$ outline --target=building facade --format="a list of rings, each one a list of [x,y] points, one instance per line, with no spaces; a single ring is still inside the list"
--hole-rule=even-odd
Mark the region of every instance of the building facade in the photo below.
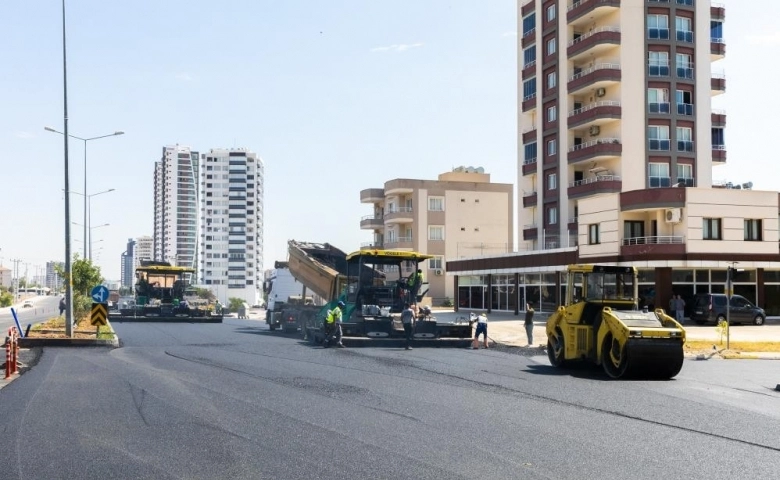
[[[63,278],[57,273],[57,268],[64,270],[64,263],[60,262],[48,261],[45,266],[45,287],[50,289],[53,292],[59,292],[63,290]]]
[[[725,79],[715,64],[726,55],[723,31],[725,7],[702,0],[581,0],[573,3],[556,0],[520,0],[519,5],[518,118],[519,122],[518,191],[522,201],[518,216],[520,241],[529,251],[501,257],[446,261],[448,270],[454,276],[460,307],[522,310],[527,299],[546,310],[558,304],[568,262],[632,265],[640,268],[643,301],[650,306],[665,306],[673,293],[690,300],[695,293],[724,292],[727,267],[737,262],[746,272],[734,289],[776,316],[780,311],[780,254],[778,250],[780,199],[776,191],[751,191],[752,183],[713,183],[713,170],[727,161],[724,137],[726,114],[711,108],[711,99],[725,92]]]
[[[198,250],[198,202],[199,154],[184,145],[164,146],[161,159],[155,162],[154,185],[154,232],[153,239],[155,260],[166,261],[174,265],[197,268]]]
[[[263,260],[263,197],[264,167],[262,159],[247,149],[212,149],[202,157],[200,180],[201,192],[200,215],[200,252],[198,278],[203,287],[210,289],[224,305],[232,297],[241,298],[250,305],[258,304],[262,296]]]
[[[128,239],[126,246],[126,250],[121,254],[120,277],[120,283],[122,287],[131,288],[135,285],[134,268],[135,246],[136,242],[132,239]]]
[[[371,188],[360,191],[360,202],[372,205],[373,213],[362,218],[360,222],[361,229],[371,231],[373,239],[360,246],[366,249],[410,250],[435,256],[424,265],[423,277],[429,284],[428,296],[435,306],[454,296],[453,285],[446,281],[444,258],[451,259],[509,252],[513,251],[513,186],[509,184],[490,183],[490,176],[482,168],[459,167],[438,176],[438,180],[394,179],[385,183],[383,188]],[[405,276],[412,272],[400,272]]]
[[[146,236],[140,236],[135,239],[133,266],[134,268],[140,266],[141,262],[151,260],[154,258],[154,244],[152,236],[144,235]]]

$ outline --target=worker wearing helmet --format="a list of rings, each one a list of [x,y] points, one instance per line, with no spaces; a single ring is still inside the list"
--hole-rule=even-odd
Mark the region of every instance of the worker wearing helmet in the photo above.
[[[417,296],[421,286],[424,280],[422,270],[418,269],[417,271],[412,273],[409,277],[407,281],[410,296],[409,303],[417,303]]]
[[[325,333],[324,348],[328,348],[330,345],[330,340],[334,334],[336,338],[336,345],[340,348],[344,348],[342,341],[342,331],[341,327],[343,311],[346,305],[343,301],[339,301],[336,307],[328,312],[325,319]]]

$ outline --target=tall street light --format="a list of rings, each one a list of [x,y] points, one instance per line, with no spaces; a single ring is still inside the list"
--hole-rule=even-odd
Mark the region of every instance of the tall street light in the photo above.
[[[89,238],[85,237],[85,246],[86,246],[88,243],[91,249],[91,237],[92,233],[91,226],[91,198],[99,195],[115,191],[116,189],[112,188],[107,190],[87,195],[86,196],[82,193],[76,192],[71,192],[71,193],[82,196],[85,196],[87,202],[87,213],[85,225],[85,234],[88,230]],[[89,255],[86,254],[87,251],[85,247],[85,257],[83,258],[91,260],[91,252],[89,252]]]
[[[87,192],[87,142],[94,140],[115,136],[124,135],[124,131],[116,131],[113,133],[94,137],[84,138],[56,130],[53,127],[47,126],[43,128],[47,131],[57,133],[72,138],[83,141],[84,143],[84,192]],[[88,220],[88,202],[89,196],[84,196],[84,233],[86,239]],[[85,247],[84,258],[87,258],[87,251]]]
[[[92,260],[92,230],[98,228],[110,226],[109,222],[104,224],[99,225],[92,227],[93,226],[88,227],[89,233],[89,237],[85,237],[85,244],[89,243],[88,248],[88,257],[85,257],[85,259]],[[72,222],[74,225],[83,226],[83,225],[76,222]]]

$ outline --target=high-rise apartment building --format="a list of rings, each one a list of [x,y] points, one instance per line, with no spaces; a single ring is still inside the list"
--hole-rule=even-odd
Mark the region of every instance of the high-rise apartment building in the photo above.
[[[64,262],[59,262],[50,261],[46,262],[45,271],[45,284],[44,286],[48,288],[52,291],[57,292],[61,291],[63,287],[63,283],[62,278],[57,272],[57,267],[64,270]]]
[[[162,158],[155,163],[154,184],[154,259],[169,262],[174,265],[197,268],[198,228],[198,202],[199,154],[185,146],[174,145],[163,147]]]
[[[133,262],[134,268],[140,266],[142,260],[143,261],[154,260],[154,245],[153,238],[147,235],[145,236],[140,236],[135,239],[134,255]]]
[[[712,68],[712,63],[724,57],[723,26],[725,15],[723,6],[711,6],[709,0],[528,0],[519,2],[519,109],[519,143],[518,190],[522,192],[523,208],[518,209],[521,238],[542,249],[577,245],[579,201],[599,194],[644,191],[676,185],[712,187],[712,166],[725,163],[724,129],[726,121],[725,113],[711,110],[710,98],[725,92],[725,79]]]
[[[122,287],[131,288],[134,286],[135,282],[134,271],[135,242],[132,238],[127,240],[126,249],[121,255],[120,276],[120,282]]]
[[[724,137],[726,114],[711,108],[711,98],[725,92],[725,80],[716,63],[725,56],[723,29],[726,8],[706,0],[519,0],[518,5],[518,136],[518,190],[522,196],[518,230],[527,250],[503,256],[447,260],[448,273],[457,275],[457,306],[520,311],[528,301],[539,311],[551,312],[560,304],[567,263],[596,263],[636,266],[639,270],[639,305],[666,308],[671,295],[681,295],[690,309],[695,293],[724,293],[728,268],[737,262],[745,272],[735,281],[734,291],[765,308],[770,315],[780,314],[779,192],[752,190],[752,182],[713,183],[713,170],[727,161]]]
[[[244,299],[250,305],[258,303],[262,296],[263,254],[263,193],[264,171],[263,161],[255,153],[245,149],[212,149],[202,157],[200,173],[201,200],[200,205],[200,258],[198,276],[200,284],[210,289],[223,304],[233,297]]]
[[[490,176],[480,167],[458,167],[449,172],[440,174],[437,180],[395,179],[385,182],[384,188],[371,188],[360,191],[360,201],[373,205],[373,214],[363,217],[359,227],[373,232],[373,241],[360,246],[366,249],[411,250],[435,256],[422,265],[424,278],[430,284],[427,296],[437,306],[446,298],[452,299],[454,295],[452,283],[446,280],[444,260],[470,256],[506,253],[513,250],[513,184],[490,183]],[[400,272],[405,276],[412,272]]]

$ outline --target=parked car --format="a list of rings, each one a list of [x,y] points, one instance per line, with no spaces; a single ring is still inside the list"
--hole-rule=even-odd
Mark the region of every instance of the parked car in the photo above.
[[[711,323],[715,324],[726,320],[727,315],[726,306],[729,298],[724,294],[697,294],[694,298],[693,307],[691,318],[696,324],[702,325],[706,323]],[[738,323],[747,324],[762,325],[765,323],[766,315],[765,311],[761,308],[753,304],[745,298],[739,295],[732,295],[729,316],[730,323],[734,324]]]
[[[34,307],[34,306],[32,302],[33,301],[27,300],[23,302],[22,308],[30,308]]]

